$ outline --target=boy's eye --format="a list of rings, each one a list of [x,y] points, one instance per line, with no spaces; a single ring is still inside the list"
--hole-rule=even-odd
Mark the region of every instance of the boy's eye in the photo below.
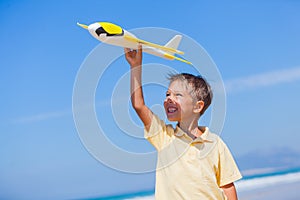
[[[170,96],[170,93],[166,93],[166,97]]]
[[[182,94],[178,93],[177,92],[176,96],[182,96]]]

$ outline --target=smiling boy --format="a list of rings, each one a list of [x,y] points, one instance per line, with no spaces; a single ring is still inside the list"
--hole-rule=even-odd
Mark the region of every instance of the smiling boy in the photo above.
[[[131,99],[133,107],[145,126],[145,138],[158,150],[158,156],[156,174],[155,198],[158,200],[181,199],[223,199],[236,200],[237,196],[234,181],[240,179],[241,175],[230,152],[224,142],[216,135],[210,132],[208,128],[198,126],[198,121],[200,117],[210,105],[212,98],[212,92],[210,87],[206,81],[202,77],[184,73],[171,76],[169,85],[164,102],[164,106],[168,120],[178,122],[175,129],[170,125],[166,125],[164,121],[160,120],[145,104],[143,96],[141,72],[142,72],[142,48],[139,44],[139,49],[135,50],[125,49],[125,57],[131,67]]]

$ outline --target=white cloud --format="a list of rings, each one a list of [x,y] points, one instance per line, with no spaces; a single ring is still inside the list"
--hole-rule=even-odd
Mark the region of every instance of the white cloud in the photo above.
[[[71,114],[71,111],[52,111],[54,112],[50,112],[38,114],[30,116],[22,117],[15,120],[13,121],[16,123],[30,123],[39,121],[48,120],[50,119],[63,117]]]
[[[235,92],[237,91],[241,91],[253,88],[257,88],[275,85],[277,84],[291,82],[300,80],[300,67],[296,67],[298,68],[292,68],[273,71],[270,71],[265,73],[254,75],[238,78],[226,81],[225,80],[225,84],[226,92],[229,93]]]
[[[31,123],[48,120],[53,119],[55,119],[67,116],[71,116],[72,114],[72,109],[67,109],[63,110],[59,110],[50,112],[46,112],[32,115],[28,116],[20,117],[12,121],[15,123],[20,124]],[[111,105],[111,101],[106,99],[107,100],[101,100],[96,102],[96,107],[110,106]],[[82,110],[87,109],[85,108],[89,105],[82,105],[81,108]]]
[[[257,88],[275,85],[277,84],[296,81],[300,80],[300,67],[292,68],[267,72],[265,73],[238,78],[226,81],[225,82],[226,93],[233,93],[231,92],[241,91],[253,88]],[[38,114],[30,116],[19,118],[13,121],[16,123],[30,123],[47,120],[57,118],[63,117],[68,115],[72,115],[72,110],[64,110],[60,111],[56,111]],[[96,107],[107,106],[111,106],[111,100],[105,99],[107,100],[101,100],[96,102]],[[118,101],[122,100],[122,102],[130,100],[128,96],[115,100],[114,103]]]

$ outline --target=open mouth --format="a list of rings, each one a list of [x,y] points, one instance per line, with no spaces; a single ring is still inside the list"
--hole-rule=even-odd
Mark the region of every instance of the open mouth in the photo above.
[[[175,113],[178,109],[175,107],[170,106],[170,107],[167,108],[167,112],[170,113]]]

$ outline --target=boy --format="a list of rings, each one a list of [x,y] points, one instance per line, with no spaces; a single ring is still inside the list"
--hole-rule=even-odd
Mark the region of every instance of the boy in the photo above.
[[[158,150],[158,155],[156,175],[155,198],[158,200],[171,200],[188,199],[186,200],[223,199],[236,200],[237,196],[234,184],[233,182],[241,178],[241,175],[227,147],[217,135],[210,133],[208,127],[198,127],[198,120],[211,103],[212,93],[210,87],[203,78],[184,73],[171,76],[169,85],[164,102],[164,107],[169,121],[177,121],[178,123],[175,129],[170,125],[167,125],[161,120],[145,105],[143,95],[141,82],[142,58],[142,48],[140,44],[138,50],[131,50],[125,47],[125,56],[127,61],[131,67],[131,99],[133,107],[145,126],[145,138]]]

